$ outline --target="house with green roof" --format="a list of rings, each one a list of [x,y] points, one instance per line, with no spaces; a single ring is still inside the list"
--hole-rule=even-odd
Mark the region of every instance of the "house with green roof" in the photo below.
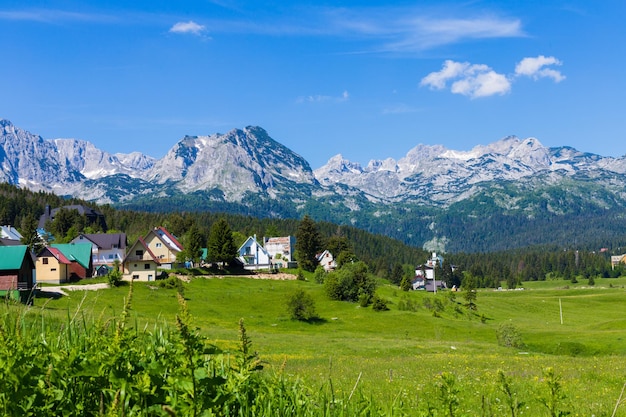
[[[49,246],[58,249],[70,262],[69,269],[68,267],[70,280],[73,280],[87,278],[91,278],[93,275],[92,244],[88,243],[71,243],[67,244],[53,244]]]
[[[17,245],[15,246],[0,246],[0,296],[9,296],[12,298],[26,300],[34,286],[35,282],[35,264],[32,256],[26,245]]]

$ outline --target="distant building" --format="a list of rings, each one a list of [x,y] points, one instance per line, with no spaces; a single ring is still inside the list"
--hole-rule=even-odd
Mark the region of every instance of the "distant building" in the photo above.
[[[45,229],[46,223],[49,221],[53,221],[60,209],[70,210],[74,210],[78,212],[78,214],[85,216],[88,224],[96,224],[100,226],[102,230],[107,231],[105,216],[99,211],[83,205],[69,205],[52,209],[48,204],[45,208],[44,213],[40,217],[38,225],[38,229]]]
[[[6,226],[0,226],[0,239],[14,240],[19,242],[22,238],[22,236],[15,227],[8,225],[4,225]]]
[[[264,242],[263,246],[271,258],[273,265],[278,268],[288,268],[294,266],[295,238],[294,236],[288,236],[284,237],[276,237],[264,238]]]
[[[425,264],[421,265],[416,268],[414,278],[411,283],[414,290],[425,290],[431,292],[435,292],[442,289],[447,288],[446,284],[444,281],[436,279],[435,272],[436,267],[442,268],[443,264],[443,258],[434,252],[433,252],[430,259],[429,257]]]
[[[257,240],[256,236],[251,236],[238,248],[238,258],[243,264],[244,268],[253,270],[260,269],[268,269],[272,268],[272,258],[268,252]]]
[[[72,243],[88,243],[92,245],[92,260],[94,268],[96,269],[103,265],[108,266],[113,266],[116,260],[121,263],[125,256],[127,244],[127,238],[125,233],[115,233],[107,234],[103,233],[95,234],[86,234],[82,233],[70,242]]]
[[[158,256],[154,253],[153,253],[148,244],[141,236],[132,246],[130,246],[127,254],[123,261],[123,278],[127,280],[150,281],[156,280],[158,276],[158,269],[161,265]]]
[[[316,257],[319,263],[324,269],[324,270],[328,272],[334,270],[337,266],[337,264],[332,253],[328,250],[324,250],[321,254],[316,255]]]
[[[30,292],[35,284],[35,263],[31,253],[26,245],[17,245],[15,246],[0,246],[0,297],[5,296],[24,301],[28,299]]]

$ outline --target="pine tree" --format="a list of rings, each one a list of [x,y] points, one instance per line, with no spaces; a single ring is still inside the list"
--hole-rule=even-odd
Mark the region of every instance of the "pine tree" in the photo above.
[[[296,233],[296,254],[299,265],[299,267],[307,271],[312,272],[314,271],[318,263],[315,255],[320,252],[322,247],[320,234],[314,221],[306,214],[300,223]]]
[[[203,239],[199,229],[194,223],[187,233],[187,237],[185,247],[186,256],[194,263],[199,263],[200,259],[202,255]],[[232,233],[231,235],[231,241],[232,239]]]
[[[21,243],[27,245],[32,253],[38,254],[43,248],[44,244],[42,240],[37,232],[37,221],[34,215],[30,214],[23,218],[21,225],[21,232],[22,236]]]
[[[234,244],[231,228],[228,223],[224,218],[220,218],[211,226],[207,247],[208,257],[210,261],[227,263],[232,261],[236,257],[237,249]]]

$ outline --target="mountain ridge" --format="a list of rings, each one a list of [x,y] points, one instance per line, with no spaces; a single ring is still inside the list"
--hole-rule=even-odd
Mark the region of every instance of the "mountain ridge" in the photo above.
[[[305,159],[269,136],[263,128],[254,126],[203,136],[186,136],[174,144],[164,157],[156,159],[137,152],[112,154],[98,149],[89,141],[73,139],[46,139],[14,126],[7,120],[0,120],[0,180],[38,191],[47,191],[95,202],[145,210],[220,210],[260,216],[295,217],[311,213],[318,219],[357,226],[369,231],[385,234],[417,246],[449,244],[457,249],[497,249],[507,245],[524,244],[501,241],[489,244],[473,238],[472,246],[459,239],[491,215],[495,221],[511,222],[521,232],[539,219],[549,219],[555,216],[606,216],[609,211],[626,209],[626,157],[614,158],[579,151],[571,147],[546,148],[538,139],[508,136],[487,145],[478,145],[468,151],[451,150],[441,145],[416,145],[398,160],[391,158],[372,160],[365,166],[336,155],[314,171]],[[609,220],[606,227],[626,231],[625,225]],[[559,233],[557,221],[552,220],[555,238]],[[450,218],[451,213],[457,213],[459,220]]]

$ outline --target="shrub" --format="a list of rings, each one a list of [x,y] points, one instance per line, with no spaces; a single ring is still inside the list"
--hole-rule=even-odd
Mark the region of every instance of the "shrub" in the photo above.
[[[496,331],[497,339],[500,346],[508,347],[521,348],[525,347],[520,334],[517,328],[514,324],[510,323],[502,323]]]
[[[310,294],[301,289],[297,289],[287,298],[287,310],[291,318],[295,320],[308,321],[317,317],[314,301]]]
[[[329,273],[326,278],[324,283],[326,295],[333,300],[352,301],[354,302],[363,300],[369,303],[376,289],[376,280],[368,273],[367,266],[362,262],[357,262],[353,264],[348,264],[336,271]]]
[[[314,272],[314,279],[316,283],[323,284],[325,280],[327,273],[322,266],[318,266]]]
[[[375,311],[385,311],[389,310],[388,304],[387,300],[384,299],[376,295],[373,297],[372,304],[372,309]]]

